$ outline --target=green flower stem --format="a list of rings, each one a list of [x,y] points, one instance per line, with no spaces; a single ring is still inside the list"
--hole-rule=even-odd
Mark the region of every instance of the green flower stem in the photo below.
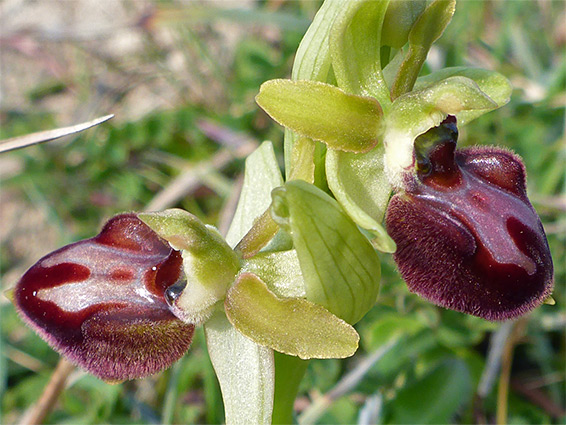
[[[299,387],[301,381],[309,364],[309,360],[302,360],[298,357],[290,356],[278,352],[274,352],[275,364],[275,379],[274,402],[272,418],[272,424],[293,424],[293,419],[294,403]]]
[[[260,249],[267,245],[271,239],[275,236],[279,228],[278,224],[272,219],[270,212],[270,207],[264,213],[255,220],[253,226],[248,232],[240,241],[235,248],[235,251],[240,253],[243,259],[251,258],[260,251]]]

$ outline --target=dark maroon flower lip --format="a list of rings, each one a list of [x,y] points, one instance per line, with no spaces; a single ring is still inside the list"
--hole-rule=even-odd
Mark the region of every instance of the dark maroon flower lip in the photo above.
[[[184,354],[191,342],[194,326],[181,322],[171,313],[165,300],[165,291],[182,277],[182,259],[179,252],[174,250],[134,214],[122,214],[111,219],[96,237],[68,245],[42,258],[24,274],[14,290],[14,302],[21,316],[33,329],[55,349],[68,357],[72,361],[97,376],[107,380],[121,380],[142,377],[156,372],[168,366]]]
[[[398,246],[394,256],[400,271],[410,290],[441,306],[492,320],[510,319],[527,313],[540,304],[551,294],[553,285],[553,265],[543,227],[534,209],[527,198],[524,167],[519,157],[505,150],[491,147],[479,147],[455,151],[457,134],[453,122],[446,122],[426,134],[427,145],[417,160],[416,173],[406,176],[405,191],[394,195],[388,207],[386,222],[388,231]]]

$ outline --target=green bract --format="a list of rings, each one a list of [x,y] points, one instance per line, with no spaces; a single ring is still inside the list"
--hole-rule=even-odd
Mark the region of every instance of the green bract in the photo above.
[[[389,94],[382,73],[380,56],[381,34],[379,30],[382,26],[385,13],[388,5],[387,1],[374,1],[370,2],[357,0],[345,3],[344,8],[333,24],[330,34],[330,50],[332,58],[332,66],[339,86],[348,92],[365,95],[374,96],[385,108],[389,99]]]
[[[413,0],[409,1],[403,0],[390,0],[384,20],[381,34],[382,40],[382,46],[390,46],[396,48],[401,48],[407,43],[410,30],[425,8],[426,6],[426,0]]]
[[[271,423],[275,377],[273,349],[258,344],[237,331],[228,320],[223,309],[219,309],[204,326],[208,351],[220,384],[225,408],[225,419],[227,424],[246,424],[250,423],[267,424]],[[271,143],[264,143],[246,159],[245,176],[239,202],[231,225],[227,235],[227,242],[234,247],[251,228],[254,222],[270,205],[270,191],[283,183]]]
[[[426,59],[428,51],[434,42],[441,36],[451,19],[454,13],[456,0],[433,0],[425,9],[413,25],[408,36],[409,48],[399,69],[394,83],[391,88],[391,96],[394,99],[403,94],[408,92],[412,89],[420,70]]]

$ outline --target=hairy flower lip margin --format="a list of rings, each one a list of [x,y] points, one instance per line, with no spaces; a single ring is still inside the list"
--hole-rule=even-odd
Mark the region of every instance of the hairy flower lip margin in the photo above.
[[[455,120],[450,118],[442,124],[426,133],[423,145],[416,145],[415,171],[405,174],[403,190],[393,196],[387,210],[386,225],[398,248],[394,256],[400,272],[410,290],[441,306],[492,320],[506,320],[525,314],[541,304],[553,290],[553,269],[551,256],[542,225],[526,194],[525,169],[519,157],[504,149],[492,147],[479,147],[456,150]]]
[[[14,289],[13,300],[22,319],[56,350],[97,377],[110,381],[140,378],[157,372],[169,366],[184,354],[191,343],[194,327],[178,320],[170,311],[163,293],[180,278],[182,262],[180,253],[174,250],[134,214],[120,214],[109,220],[97,236],[65,246],[43,257],[24,274]]]

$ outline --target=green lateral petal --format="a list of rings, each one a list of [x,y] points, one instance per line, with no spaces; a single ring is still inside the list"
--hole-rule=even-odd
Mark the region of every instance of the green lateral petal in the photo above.
[[[497,105],[490,109],[483,109],[463,110],[456,114],[459,125],[465,124],[491,110],[502,106],[509,102],[512,90],[512,87],[508,79],[496,72],[482,69],[462,67],[454,67],[452,68],[446,68],[422,77],[419,77],[415,85],[415,90],[423,90],[448,78],[458,76],[469,78],[477,84],[480,90],[488,96]]]
[[[409,45],[409,49],[400,67],[396,78],[391,89],[392,98],[395,99],[400,96],[411,91],[413,87],[431,46],[442,34],[449,23],[454,13],[456,0],[433,0],[425,9],[412,27],[408,37]]]
[[[385,109],[391,102],[388,89],[383,78],[380,60],[381,32],[383,21],[389,0],[375,1],[355,0],[344,3],[342,11],[335,21],[330,34],[330,47],[333,69],[339,86],[348,92],[375,97]]]
[[[303,359],[318,358],[345,358],[354,354],[358,346],[359,336],[353,327],[337,317],[321,306],[300,298],[278,298],[270,291],[262,280],[250,273],[243,273],[229,290],[225,302],[226,315],[235,328],[252,340],[282,353],[299,357]]]
[[[235,246],[251,228],[255,220],[264,213],[271,203],[271,192],[274,188],[282,185],[283,181],[277,160],[271,142],[265,142],[246,159],[244,181],[238,204],[230,227],[227,234],[226,239],[227,243],[231,246]]]
[[[331,64],[331,58],[329,50],[329,34],[336,16],[343,10],[343,0],[326,0],[319,9],[301,42],[296,53],[292,71],[292,80],[307,80],[327,82]],[[292,161],[291,156],[294,149],[294,144],[299,136],[290,130],[286,128],[284,141],[285,165],[286,173],[288,177],[292,169],[291,165]]]
[[[413,164],[413,143],[417,136],[436,126],[449,115],[459,115],[462,111],[485,110],[494,109],[497,105],[472,79],[461,76],[452,76],[421,90],[408,93],[395,100],[386,119],[384,139],[386,158],[386,169],[390,183],[395,187],[402,187],[402,174]]]
[[[187,284],[181,293],[175,298],[171,307],[174,314],[185,322],[198,324],[207,320],[211,313],[215,303],[224,298],[227,288],[233,281],[240,268],[239,258],[222,237],[214,228],[205,225],[195,216],[185,211],[178,209],[170,209],[162,212],[152,213],[139,213],[138,217],[175,248],[182,251],[183,263]]]
[[[273,405],[275,366],[274,367],[273,351],[269,348],[259,345],[243,335],[231,325],[223,311],[218,310],[207,322],[204,327],[208,351],[221,387],[225,410],[225,419],[226,425],[241,425],[254,424],[267,425],[271,424],[271,416]]]
[[[262,84],[256,99],[257,103],[276,121],[282,125],[291,129],[302,135],[326,143],[330,148],[353,152],[366,152],[370,150],[377,144],[380,132],[382,112],[380,105],[375,99],[349,94],[334,86],[318,82],[309,81],[272,80]]]
[[[357,154],[332,150],[328,151],[326,157],[326,171],[329,187],[340,204],[356,224],[372,233],[375,237],[371,242],[379,251],[391,253],[395,251],[395,243],[389,236],[381,224],[390,196],[391,188],[384,169],[384,147],[381,145],[366,154]]]
[[[335,200],[319,189],[302,181],[291,181],[273,191],[272,213],[274,220],[291,233],[294,245],[298,256],[306,287],[307,300],[321,305],[349,323],[353,324],[360,320],[375,303],[379,291],[380,263],[377,254],[367,239],[350,219]]]
[[[302,298],[306,297],[305,287],[298,257],[295,250],[290,250],[286,251],[262,252],[245,261],[242,266],[242,272],[250,272],[256,275],[266,283],[271,291],[278,297],[289,297]]]

